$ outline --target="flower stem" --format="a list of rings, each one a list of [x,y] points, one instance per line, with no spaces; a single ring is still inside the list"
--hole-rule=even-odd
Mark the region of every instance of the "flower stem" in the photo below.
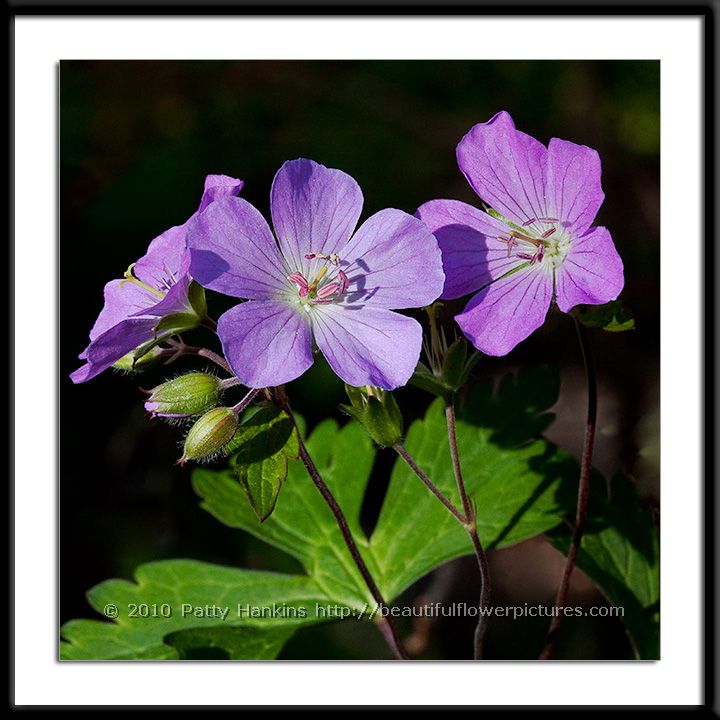
[[[250,391],[244,396],[242,400],[235,405],[232,409],[238,416],[249,405],[260,391],[259,389],[250,389]]]
[[[446,400],[446,414],[449,443],[455,477],[462,505],[462,511],[455,506],[429,478],[402,444],[395,445],[394,449],[426,486],[464,527],[471,540],[480,572],[481,582],[479,605],[480,611],[474,637],[474,659],[481,659],[483,639],[486,627],[484,610],[489,606],[490,596],[490,577],[488,560],[477,532],[476,511],[467,493],[460,465],[457,444],[454,407],[451,400]]]
[[[489,607],[491,588],[490,576],[488,559],[477,532],[477,521],[475,509],[467,493],[462,473],[459,457],[456,431],[455,412],[452,399],[446,399],[445,409],[449,443],[455,477],[465,517],[464,525],[473,545],[480,575],[479,617],[474,636],[474,659],[482,659],[483,640],[487,625],[484,610]]]
[[[564,607],[567,600],[571,578],[579,552],[586,520],[589,495],[597,411],[597,385],[594,361],[587,332],[576,316],[575,324],[585,366],[588,398],[583,448],[576,511],[575,525],[555,603],[555,612],[539,659],[544,660],[549,659],[554,649],[563,616],[559,609]]]
[[[209,360],[222,368],[231,375],[234,375],[229,365],[223,357],[216,353],[206,348],[195,348],[195,354]]]
[[[217,333],[217,322],[208,315],[204,315],[200,323],[206,327],[214,333]]]
[[[461,524],[465,525],[466,519],[462,512],[457,509],[454,505],[430,479],[417,464],[414,459],[409,453],[403,444],[399,443],[393,448],[426,486],[440,501],[456,518]]]
[[[162,353],[170,356],[168,363],[173,361],[182,355],[196,355],[209,360],[220,367],[232,376],[235,376],[229,365],[222,356],[206,348],[193,347],[185,344],[181,337],[175,340],[171,338],[167,341],[171,348],[162,349]]]
[[[358,569],[379,608],[388,607],[365,562],[358,548],[343,512],[333,495],[330,489],[324,481],[308,452],[298,429],[299,455],[310,477],[333,514],[354,563]],[[403,646],[398,633],[389,617],[378,616],[377,624],[393,654],[395,659],[408,659],[407,653]],[[294,415],[286,399],[279,393],[282,407],[294,421]]]

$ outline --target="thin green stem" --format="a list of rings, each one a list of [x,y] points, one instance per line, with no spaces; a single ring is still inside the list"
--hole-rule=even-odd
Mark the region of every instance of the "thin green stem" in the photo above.
[[[539,656],[541,660],[549,659],[554,649],[564,614],[562,610],[567,600],[572,575],[580,548],[586,521],[591,478],[593,450],[596,428],[597,406],[597,386],[595,366],[587,331],[578,318],[574,317],[578,337],[582,352],[585,367],[588,397],[580,475],[576,511],[575,525],[555,603],[555,612],[542,650]]]
[[[455,517],[461,524],[466,525],[466,519],[462,512],[458,510],[455,506],[430,479],[418,465],[403,444],[399,443],[394,448],[398,455],[402,458],[415,474],[425,485]]]
[[[231,409],[238,415],[244,411],[254,399],[260,391],[259,389],[252,389]]]
[[[161,350],[161,354],[170,356],[167,362],[171,362],[183,355],[196,355],[209,360],[220,367],[233,377],[235,375],[224,357],[206,348],[195,347],[185,344],[182,338],[174,339],[170,338],[167,342],[171,347]]]
[[[482,659],[483,640],[487,625],[486,611],[490,602],[491,588],[490,573],[488,560],[477,531],[477,523],[476,512],[467,492],[461,468],[457,442],[455,413],[452,399],[446,399],[445,408],[449,445],[456,482],[466,520],[465,527],[472,542],[480,574],[479,617],[474,636],[474,659]]]
[[[329,488],[322,478],[307,450],[298,429],[299,455],[310,477],[331,511],[353,560],[379,609],[388,607],[358,548],[343,512]],[[383,618],[382,613],[378,617],[377,624],[392,652],[395,659],[409,659],[397,631],[389,616]],[[294,421],[294,415],[287,401],[280,392],[278,392],[280,405]]]
[[[217,322],[212,318],[208,315],[204,315],[200,323],[206,327],[214,333],[217,333]]]

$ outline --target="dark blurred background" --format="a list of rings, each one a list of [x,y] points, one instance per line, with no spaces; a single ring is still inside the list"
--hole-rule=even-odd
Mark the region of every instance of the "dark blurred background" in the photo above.
[[[546,143],[552,135],[596,148],[602,157],[605,201],[596,222],[608,226],[625,264],[626,286],[621,299],[636,313],[637,330],[620,335],[593,332],[600,377],[600,429],[595,464],[608,475],[620,470],[631,473],[649,502],[659,501],[659,63],[653,61],[547,62],[403,61],[381,62],[64,62],[60,65],[60,285],[61,455],[60,510],[60,620],[94,616],[83,595],[92,585],[110,577],[130,577],[138,563],[164,558],[190,557],[218,563],[284,570],[296,567],[243,533],[224,527],[199,508],[189,481],[191,469],[175,467],[181,440],[178,430],[144,415],[139,385],[150,387],[163,377],[159,370],[137,380],[110,371],[84,385],[74,387],[68,379],[102,303],[102,287],[143,254],[149,241],[168,227],[184,222],[197,207],[206,173],[226,173],[246,180],[242,195],[268,216],[269,187],[274,173],[285,160],[303,156],[346,171],[358,181],[366,198],[362,219],[389,205],[413,212],[424,201],[442,196],[479,204],[455,164],[455,145],[471,126],[506,108],[519,128]],[[524,365],[545,362],[559,366],[562,378],[558,417],[547,435],[578,457],[582,440],[584,379],[572,321],[559,312],[507,358],[483,358],[477,372],[493,378]],[[540,538],[491,555],[496,604],[551,603],[563,559]],[[353,622],[302,630],[283,651],[282,658],[386,657],[385,646],[373,630]],[[619,621],[605,618],[566,620],[557,658],[628,658],[632,653]],[[288,388],[296,408],[312,424],[337,410],[343,387],[321,361]],[[488,659],[535,658],[546,629],[545,621],[493,619],[486,639]],[[428,629],[415,627],[414,641],[422,658],[468,658],[472,620],[447,619]],[[460,559],[422,581],[407,595],[473,602],[477,581],[472,560]],[[369,531],[379,507],[391,458],[381,454],[374,472],[364,520]],[[570,604],[604,604],[593,585],[578,571]],[[422,414],[428,397],[406,388],[400,400],[410,416]],[[212,295],[210,309],[215,318],[227,307],[227,299]]]

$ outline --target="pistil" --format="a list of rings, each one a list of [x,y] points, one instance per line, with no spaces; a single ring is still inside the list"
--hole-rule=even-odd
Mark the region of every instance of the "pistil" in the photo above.
[[[129,282],[138,286],[162,300],[165,297],[166,293],[158,290],[140,280],[134,275],[133,270],[135,263],[131,263],[128,267],[124,274],[124,278],[119,285],[123,286],[125,283]]]

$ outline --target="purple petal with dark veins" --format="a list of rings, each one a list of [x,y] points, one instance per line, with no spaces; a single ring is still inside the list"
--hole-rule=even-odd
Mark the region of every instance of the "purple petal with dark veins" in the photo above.
[[[583,234],[591,225],[604,199],[604,195],[601,185],[601,165],[599,155],[594,149],[556,138],[552,138],[549,144],[547,163],[547,181],[546,185],[547,211],[551,217],[556,217],[575,237]]]
[[[346,273],[348,282],[347,293],[349,298],[356,303],[365,301],[375,307],[394,309],[420,307],[431,304],[442,292],[444,277],[440,252],[436,239],[421,220],[397,209],[385,209],[377,213],[364,222],[347,244],[339,251],[342,255],[341,268]]]
[[[157,322],[157,318],[128,318],[113,326],[92,341],[84,353],[87,363],[69,376],[75,384],[84,382],[98,375],[135,348],[153,339],[153,329]]]
[[[355,306],[327,305],[313,311],[313,329],[317,344],[335,373],[348,384],[354,386],[372,385],[389,390],[405,385],[414,371],[419,359],[422,340],[422,329],[419,323],[413,319],[383,308]]]
[[[516,130],[511,116],[503,110],[485,123],[477,124],[466,134],[457,147],[457,158],[459,167],[477,194],[489,205],[508,219],[520,225],[531,219],[547,216],[544,198],[547,150],[541,143],[525,133]]]
[[[453,200],[434,200],[423,204],[416,213],[436,236],[441,251],[445,281],[441,299],[452,299],[461,297],[477,290],[525,261],[516,257],[508,257],[508,246],[497,238],[506,237],[509,229],[504,223],[465,203]]]
[[[301,271],[306,277],[313,265],[304,255],[311,253],[338,254],[355,229],[363,206],[363,195],[356,181],[349,175],[339,170],[328,168],[309,159],[299,159],[285,162],[273,180],[270,202],[274,228],[282,252],[293,271]]]
[[[617,298],[624,285],[624,275],[623,264],[608,230],[603,227],[596,227],[578,239],[573,240],[569,251],[562,264],[556,272],[556,298],[558,306],[563,312],[567,312],[578,304],[603,304]]]
[[[235,374],[243,385],[252,388],[272,387],[291,381],[303,374],[313,363],[310,321],[304,311],[273,300],[253,300],[234,306],[220,317],[218,323],[218,334],[221,340],[224,354]]]
[[[494,282],[476,294],[461,313],[455,317],[463,332],[476,348],[489,355],[498,356],[505,355],[543,323],[551,302],[553,290],[553,276],[549,268],[541,264],[524,268]]]
[[[256,208],[241,198],[225,198],[216,201],[191,221],[188,228],[187,244],[191,254],[190,273],[195,280],[205,287],[227,295],[249,299],[271,299],[291,289],[291,283],[287,278],[290,272],[282,257],[268,224]]]

